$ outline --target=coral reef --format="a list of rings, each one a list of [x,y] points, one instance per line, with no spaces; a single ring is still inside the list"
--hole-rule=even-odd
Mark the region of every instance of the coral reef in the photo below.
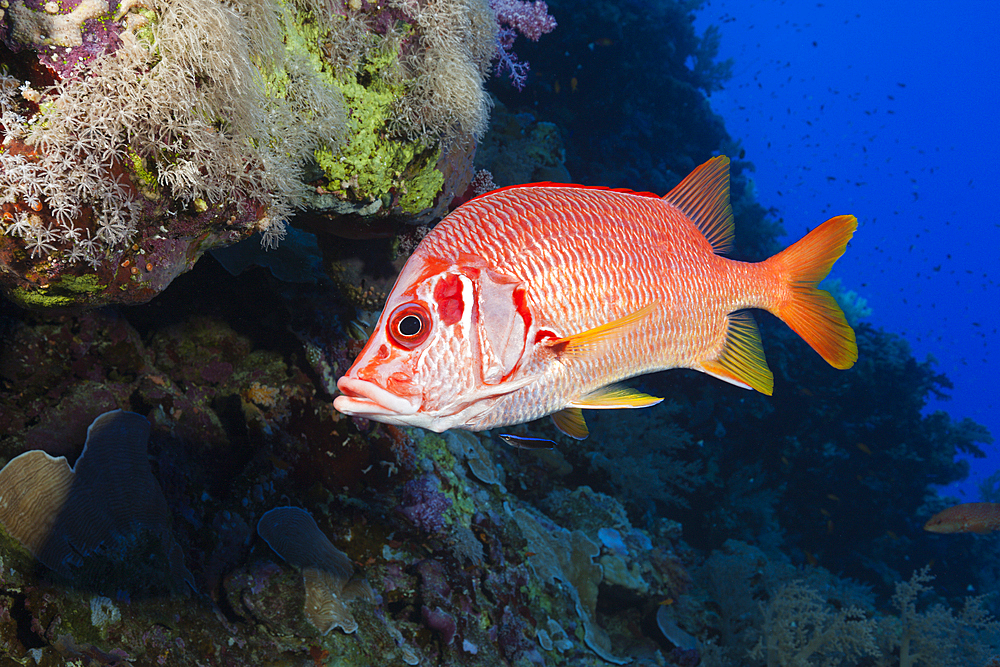
[[[1000,624],[984,608],[985,596],[966,597],[962,609],[957,615],[948,606],[941,604],[926,605],[924,609],[918,611],[918,597],[933,590],[927,585],[935,578],[929,574],[929,566],[913,573],[908,581],[897,582],[892,601],[899,614],[897,618],[884,619],[880,641],[883,656],[895,657],[898,651],[898,663],[900,667],[915,667],[919,665],[942,667],[951,665],[984,664],[995,649],[1000,633]],[[885,659],[879,664],[889,664]]]
[[[53,40],[46,29],[39,34],[21,29],[20,18],[49,14],[32,8],[11,17],[12,28],[6,33],[0,109],[3,119],[3,149],[0,155],[5,235],[1,236],[6,292],[21,303],[38,306],[146,301],[162,289],[179,273],[188,269],[204,250],[262,230],[269,239],[281,238],[284,220],[304,188],[299,181],[300,164],[318,144],[338,145],[345,115],[338,91],[322,82],[302,58],[285,52],[274,6],[246,6],[244,15],[224,4],[175,1],[147,6],[126,2],[76,24],[74,37]],[[260,85],[262,72],[281,73],[289,80],[279,96]],[[58,8],[47,20],[61,22]]]
[[[795,665],[856,663],[861,657],[878,655],[875,640],[875,623],[866,618],[864,610],[856,607],[848,607],[833,611],[818,592],[799,582],[791,582],[778,591],[765,609],[761,640],[749,655],[756,659],[765,659],[767,667],[791,667]]]
[[[322,532],[311,516],[304,509],[292,507],[280,507],[265,512],[258,522],[257,532],[279,556],[291,564],[302,568],[303,584],[305,589],[304,612],[310,623],[325,635],[338,626],[349,634],[355,632],[358,626],[346,604],[352,597],[347,591],[353,574],[353,565],[344,553],[335,548]],[[366,585],[352,587],[356,589],[368,589]]]
[[[703,102],[726,72],[713,58],[716,33],[694,34],[688,2],[550,2],[560,29],[516,49],[533,63],[522,94],[501,81],[489,133],[483,81],[507,51],[500,27],[528,30],[484,0],[208,3],[9,0],[0,19],[0,181],[0,260],[12,299],[44,305],[144,301],[174,280],[156,299],[135,307],[58,313],[26,310],[0,299],[0,480],[20,469],[22,480],[0,484],[5,505],[19,488],[36,516],[84,486],[99,489],[96,505],[156,515],[137,539],[92,552],[93,571],[64,566],[6,518],[0,534],[0,655],[21,664],[320,665],[606,665],[752,667],[767,665],[982,665],[999,652],[995,601],[968,592],[997,590],[999,535],[934,535],[921,530],[925,520],[947,505],[934,489],[965,474],[956,452],[976,454],[991,436],[976,424],[925,411],[928,399],[951,387],[930,361],[918,362],[900,337],[864,323],[864,304],[842,285],[838,291],[857,316],[861,360],[850,373],[837,374],[803,351],[797,337],[764,321],[777,391],[769,400],[680,371],[642,379],[643,389],[670,399],[656,409],[595,415],[589,440],[569,440],[544,421],[513,427],[511,434],[552,439],[553,449],[516,449],[489,434],[453,432],[436,435],[345,417],[331,408],[338,378],[357,356],[401,264],[427,228],[419,225],[465,195],[476,157],[504,185],[528,179],[576,180],[665,192],[682,173],[713,151],[740,154]],[[753,260],[773,253],[782,221],[754,200],[751,162],[732,160],[737,254]],[[276,254],[244,251],[191,265],[203,250],[265,228],[277,236],[289,207],[306,206]],[[115,409],[135,413],[128,440],[85,438]],[[513,2],[515,8],[544,26],[549,8]],[[60,522],[32,521],[35,530],[62,531]],[[121,498],[154,493],[135,508]],[[112,568],[131,576],[100,579]]]
[[[185,569],[183,556],[170,531],[170,516],[166,501],[145,457],[150,423],[140,415],[117,410],[98,416],[87,430],[87,440],[73,468],[63,457],[55,458],[40,450],[28,451],[10,460],[0,472],[0,525],[48,568],[84,587],[107,592],[130,586],[146,592],[163,591],[185,592],[184,582],[194,585],[192,575]]]
[[[335,230],[342,223],[359,228],[376,219],[425,222],[438,215],[471,181],[471,153],[486,129],[491,103],[482,86],[496,57],[510,52],[498,42],[497,14],[485,0],[458,0],[324,3],[266,1],[236,4],[182,0],[91,2],[47,5],[15,0],[0,25],[0,289],[20,304],[39,308],[146,302],[209,250],[261,232],[264,246],[277,244],[294,209],[306,207]],[[528,21],[513,25],[537,39]]]
[[[599,415],[591,440],[572,443],[540,422],[519,430],[556,439],[557,449],[526,452],[484,435],[461,432],[431,435],[339,416],[331,408],[332,388],[361,345],[346,334],[356,303],[333,281],[280,283],[261,267],[233,276],[214,263],[201,263],[155,302],[125,312],[99,311],[63,317],[26,316],[9,303],[0,305],[0,457],[12,459],[33,446],[73,459],[95,414],[119,407],[150,416],[149,459],[174,521],[173,532],[197,588],[192,598],[146,596],[138,588],[96,592],[65,585],[62,574],[41,569],[17,542],[0,534],[0,642],[11,655],[58,662],[87,654],[112,665],[114,660],[181,664],[278,664],[292,660],[333,664],[600,665],[613,661],[668,665],[760,665],[768,659],[749,657],[756,645],[781,647],[789,613],[837,614],[854,606],[864,615],[810,626],[818,632],[875,625],[876,661],[900,654],[904,612],[878,603],[870,590],[807,564],[800,549],[827,535],[798,516],[779,487],[761,484],[785,463],[760,461],[759,438],[810,445],[815,421],[834,409],[826,392],[875,391],[874,372],[899,395],[882,406],[909,420],[905,437],[937,466],[960,444],[982,436],[933,417],[912,418],[935,375],[909,359],[891,336],[869,332],[866,341],[896,351],[843,387],[814,377],[816,407],[791,392],[781,421],[755,401],[713,390],[681,375],[672,388],[672,411]],[[914,629],[925,614],[951,615],[937,639],[951,661],[989,652],[992,628],[980,600],[963,612],[933,603],[906,612]],[[908,547],[875,541],[887,565],[933,550],[916,520]],[[288,540],[321,545],[336,561],[322,569],[286,553]],[[909,503],[917,489],[889,480],[875,490]],[[851,564],[851,549],[812,551],[831,563]],[[678,443],[669,456],[650,458],[643,452],[662,440]],[[941,571],[937,586],[952,600],[956,573]],[[779,379],[791,372],[820,374],[818,369],[781,362]],[[758,545],[712,542],[725,533],[746,536]],[[893,521],[894,511],[883,507],[872,520]],[[264,516],[284,533],[279,541],[265,527]],[[807,454],[790,449],[780,454],[797,463]],[[679,460],[703,460],[702,468],[677,466]],[[930,653],[911,638],[910,655]],[[644,493],[624,492],[642,479]],[[693,479],[689,486],[673,484],[686,474]],[[376,275],[363,267],[355,280]]]
[[[88,314],[35,323],[53,340],[41,358],[21,354],[39,334],[19,326],[2,366],[5,378],[21,377],[26,363],[45,368],[95,369],[91,377],[107,377],[111,363],[127,388],[108,398],[137,404],[154,416],[150,451],[199,592],[193,602],[170,608],[171,626],[151,635],[148,630],[166,610],[159,600],[121,591],[89,603],[86,620],[61,611],[62,605],[79,604],[5,546],[0,558],[19,571],[2,582],[6,607],[23,637],[10,645],[15,656],[34,650],[43,658],[99,651],[104,655],[159,656],[169,647],[173,664],[219,664],[229,660],[265,664],[293,656],[365,665],[381,660],[492,665],[503,663],[603,664],[595,651],[618,660],[630,654],[656,655],[655,641],[638,640],[626,627],[654,611],[657,598],[684,589],[680,566],[644,532],[628,525],[624,509],[612,499],[584,492],[551,498],[548,512],[559,517],[557,525],[504,489],[493,442],[468,433],[425,436],[334,417],[327,397],[293,388],[310,382],[250,342],[262,338],[254,327],[241,335],[204,315],[179,322],[135,319],[136,330],[119,316]],[[24,418],[12,423],[2,451],[11,452],[38,438]],[[27,628],[41,610],[20,595],[32,586],[50,596],[40,635]],[[4,415],[16,407],[21,415],[35,399],[30,382],[23,396],[4,395]],[[334,587],[337,601],[350,611],[338,628],[324,613]],[[209,283],[228,291],[227,281],[253,280],[251,270],[237,278],[220,271]],[[371,595],[346,581],[352,568],[371,583]],[[63,328],[78,332],[82,319],[91,338],[84,342],[60,335]],[[313,515],[290,507],[271,508],[283,497],[293,498]],[[615,620],[614,600],[625,600],[630,620]],[[199,289],[204,279],[197,271],[178,288]],[[591,516],[585,508],[596,501],[607,506],[599,518]],[[99,381],[63,376],[69,386]],[[239,444],[249,438],[258,450],[249,455]],[[100,332],[113,332],[117,344],[105,344]],[[299,341],[289,337],[283,344],[294,351]],[[252,318],[257,326],[271,327],[266,318]],[[61,612],[62,624],[45,623]],[[260,540],[247,527],[258,523]]]

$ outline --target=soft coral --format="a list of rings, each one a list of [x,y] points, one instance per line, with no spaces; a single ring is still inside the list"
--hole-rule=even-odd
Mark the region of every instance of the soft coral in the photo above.
[[[529,69],[528,63],[519,61],[513,50],[513,43],[518,33],[535,42],[544,34],[551,32],[557,25],[554,17],[548,14],[548,7],[544,1],[528,2],[520,0],[490,0],[490,7],[494,11],[499,28],[497,35],[496,72],[498,76],[508,70],[511,83],[519,90],[523,89]]]

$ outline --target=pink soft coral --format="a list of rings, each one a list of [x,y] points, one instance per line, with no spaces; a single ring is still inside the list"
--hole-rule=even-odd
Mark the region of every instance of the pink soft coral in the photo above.
[[[542,35],[551,32],[557,25],[554,17],[548,14],[547,4],[543,1],[529,2],[518,0],[491,0],[490,5],[496,14],[498,23],[503,27],[516,31],[533,41],[537,41]]]
[[[552,31],[557,25],[554,17],[548,14],[548,7],[544,1],[528,2],[520,0],[490,0],[490,5],[496,16],[497,22],[500,27],[497,36],[497,56],[496,74],[501,75],[505,70],[509,72],[510,81],[519,91],[523,88],[529,68],[528,63],[519,61],[513,50],[513,43],[519,33],[534,41],[538,40],[542,35]]]

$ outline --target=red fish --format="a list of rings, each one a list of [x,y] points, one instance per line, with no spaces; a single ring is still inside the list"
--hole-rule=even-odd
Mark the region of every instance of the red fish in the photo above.
[[[816,287],[844,251],[858,223],[852,215],[832,218],[784,251],[758,264],[731,260],[719,255],[730,248],[734,231],[729,196],[728,158],[720,155],[699,167],[665,197],[596,187],[544,184],[503,188],[470,200],[441,221],[422,241],[401,272],[366,348],[338,383],[337,411],[385,422],[424,427],[438,432],[451,428],[481,430],[524,422],[551,414],[562,431],[582,439],[587,433],[580,408],[630,408],[650,406],[662,400],[616,384],[638,374],[679,367],[696,369],[742,387],[770,394],[774,381],[765,361],[756,324],[746,309],[763,308],[783,319],[835,368],[848,368],[858,359],[855,336],[832,296]]]
[[[926,531],[943,534],[972,532],[981,533],[987,533],[1000,528],[1000,504],[992,503],[967,503],[954,506],[940,512],[927,521],[924,527]]]

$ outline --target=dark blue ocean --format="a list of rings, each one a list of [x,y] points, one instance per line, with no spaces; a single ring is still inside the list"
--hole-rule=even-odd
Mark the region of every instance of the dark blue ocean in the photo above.
[[[902,335],[918,360],[928,359],[955,384],[945,398],[930,401],[927,410],[944,410],[957,419],[969,417],[1000,434],[1000,412],[992,382],[1000,364],[991,344],[1000,326],[998,310],[989,306],[997,297],[996,272],[1000,233],[991,181],[997,167],[984,149],[1000,137],[992,112],[1000,100],[997,87],[977,76],[998,69],[997,53],[986,46],[1000,24],[1000,11],[990,2],[969,2],[946,18],[935,3],[856,2],[713,2],[697,13],[699,26],[717,25],[722,33],[719,56],[734,60],[733,77],[711,99],[712,108],[725,118],[728,132],[753,156],[758,200],[779,210],[791,239],[828,214],[849,212],[859,216],[860,229],[850,249],[833,273],[868,302],[870,322]],[[969,478],[944,490],[967,502],[979,499],[979,484],[1000,469],[1000,453],[995,446],[984,447],[986,458],[972,459]]]

